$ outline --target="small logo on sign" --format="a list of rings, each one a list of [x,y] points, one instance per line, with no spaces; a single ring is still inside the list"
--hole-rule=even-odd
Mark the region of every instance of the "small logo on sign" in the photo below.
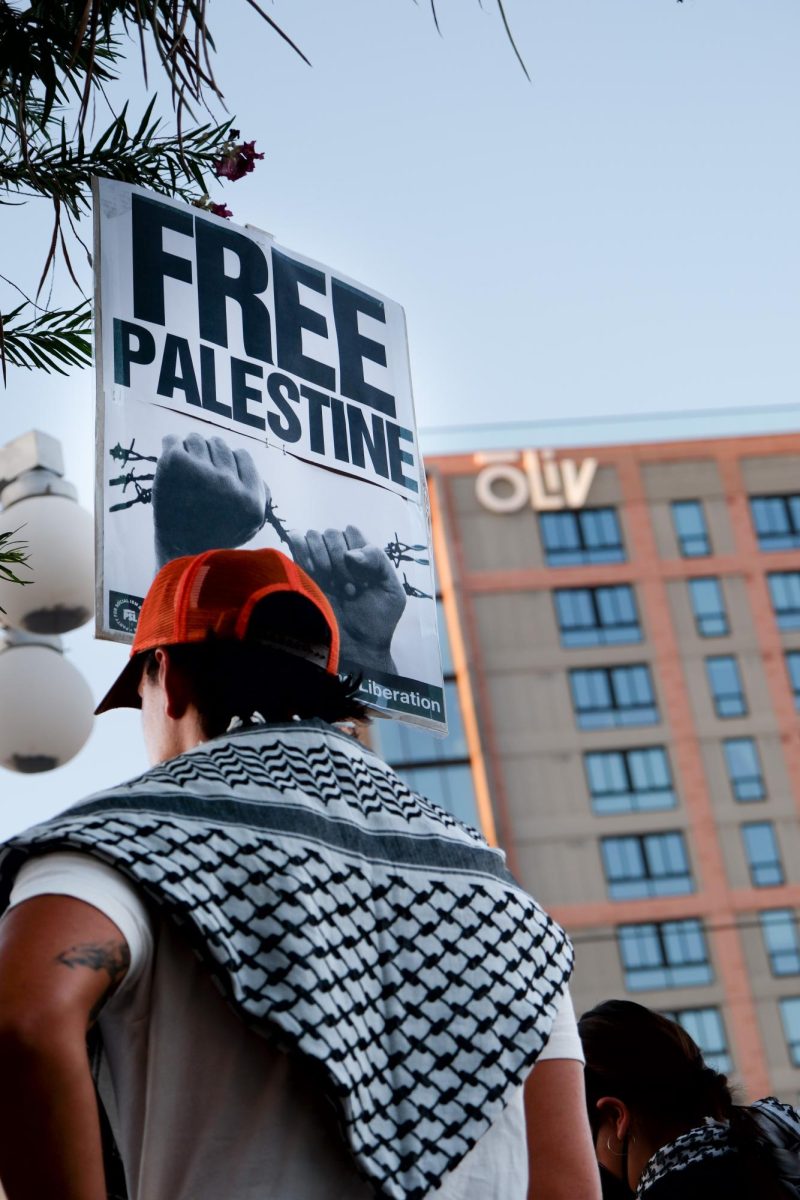
[[[135,633],[143,601],[143,598],[111,591],[109,595],[109,624],[112,629],[131,634]]]

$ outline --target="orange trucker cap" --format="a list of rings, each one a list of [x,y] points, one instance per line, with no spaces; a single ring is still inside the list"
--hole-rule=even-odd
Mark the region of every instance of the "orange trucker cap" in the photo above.
[[[221,549],[171,560],[160,569],[144,599],[128,663],[94,712],[98,714],[117,707],[142,707],[138,689],[142,672],[138,656],[154,647],[205,642],[209,635],[222,639],[245,639],[254,607],[267,596],[297,596],[299,617],[311,604],[324,623],[323,641],[312,641],[302,630],[304,621],[295,622],[284,604],[274,629],[259,633],[259,642],[316,663],[330,674],[336,674],[339,660],[339,630],[334,612],[324,593],[308,574],[282,552],[270,549]]]

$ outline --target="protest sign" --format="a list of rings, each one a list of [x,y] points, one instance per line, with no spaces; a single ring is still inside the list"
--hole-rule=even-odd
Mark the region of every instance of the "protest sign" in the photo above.
[[[274,546],[288,553],[317,579],[336,611],[342,635],[342,670],[362,674],[361,699],[371,707],[437,730],[446,729],[425,477],[418,449],[403,310],[397,303],[302,255],[277,245],[271,237],[125,183],[95,180],[95,235],[97,418],[97,636],[131,642],[142,600],[157,569],[170,558],[214,548]]]

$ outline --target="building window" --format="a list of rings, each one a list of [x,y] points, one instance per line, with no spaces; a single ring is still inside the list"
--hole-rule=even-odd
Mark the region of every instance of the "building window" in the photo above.
[[[676,831],[641,835],[607,837],[601,838],[601,849],[609,896],[613,900],[636,899],[655,896],[680,895],[692,892],[694,888],[683,834]]]
[[[785,658],[796,709],[800,712],[800,651],[791,651],[786,654]]]
[[[800,974],[800,940],[795,912],[790,909],[776,909],[761,912],[760,917],[763,940],[773,975],[778,976]]]
[[[712,982],[713,974],[702,924],[697,918],[657,923],[644,923],[619,926],[617,931],[618,943],[625,975],[626,987],[632,991],[702,985]]]
[[[714,637],[728,635],[729,628],[722,589],[718,578],[711,576],[688,580],[688,588],[697,632],[700,637]]]
[[[442,603],[438,599],[437,604],[440,642],[444,675],[445,704],[449,731],[445,738],[439,738],[426,731],[389,719],[373,721],[371,729],[381,755],[398,773],[408,786],[447,810],[464,823],[475,827],[479,825],[468,747],[461,717],[461,712]]]
[[[732,1070],[732,1063],[723,1022],[719,1010],[715,1007],[707,1007],[670,1011],[665,1011],[664,1015],[676,1022],[689,1034],[701,1051],[706,1065],[719,1072],[726,1074]]]
[[[766,794],[759,754],[755,740],[750,737],[727,739],[723,742],[724,754],[731,788],[735,799],[742,802],[762,800]]]
[[[789,572],[774,572],[767,575],[773,609],[778,627],[782,630],[791,630],[800,628],[800,571],[791,571]]]
[[[688,558],[709,556],[712,552],[702,503],[697,500],[674,501],[671,506],[674,530],[681,556]]]
[[[649,668],[644,664],[606,668],[576,669],[569,671],[573,702],[578,727],[582,729],[600,729],[618,726],[644,725],[656,723],[659,719]]]
[[[574,647],[633,642],[642,640],[634,590],[629,584],[622,585],[559,589],[554,592],[557,618],[563,647]]]
[[[751,882],[754,887],[780,886],[785,880],[776,837],[772,822],[755,822],[742,825],[741,829],[744,848],[750,874]]]
[[[621,562],[627,559],[616,509],[612,507],[601,507],[539,514],[539,527],[547,565],[554,566],[582,565]]]
[[[800,494],[785,494],[787,495],[755,496],[750,498],[751,514],[760,549],[764,551],[776,551],[800,547]]]
[[[790,1057],[793,1065],[800,1067],[800,997],[784,997],[779,1002],[784,1032]]]
[[[643,747],[638,749],[588,752],[583,756],[593,811],[600,815],[637,811],[648,811],[672,808],[677,804],[667,753],[663,747]]]
[[[737,661],[733,655],[707,657],[705,661],[707,676],[716,714],[720,718],[729,718],[746,715],[748,710]]]

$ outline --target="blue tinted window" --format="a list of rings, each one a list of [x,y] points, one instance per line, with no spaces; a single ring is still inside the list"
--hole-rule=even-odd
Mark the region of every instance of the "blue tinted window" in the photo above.
[[[706,1065],[719,1072],[727,1074],[732,1070],[732,1064],[721,1014],[716,1007],[707,1007],[664,1012],[664,1014],[682,1027],[694,1041],[701,1051]]]
[[[438,766],[398,768],[398,773],[405,781],[410,788],[448,811],[459,820],[475,828],[479,827],[472,772],[469,763],[452,763]]]
[[[683,835],[676,831],[671,832],[601,838],[601,849],[610,899],[621,900],[691,893],[694,888]]]
[[[626,987],[633,991],[661,988],[696,986],[712,982],[713,972],[709,961],[705,935],[700,920],[690,919],[657,923],[645,923],[619,926],[617,931],[618,943],[625,974]]]
[[[539,514],[540,534],[547,564],[551,566],[560,566],[617,562],[625,561],[626,555],[616,510],[612,507],[560,511]]]
[[[681,557],[703,557],[711,554],[711,546],[702,503],[696,499],[672,502],[672,514],[675,533]]]
[[[571,647],[632,642],[642,640],[634,591],[629,584],[588,588],[557,589],[554,593],[555,604],[562,645]]]
[[[717,717],[725,719],[747,714],[747,706],[736,657],[729,655],[710,657],[705,660],[707,676]]]
[[[794,695],[795,708],[800,712],[800,652],[796,651],[786,653],[785,657],[790,683]]]
[[[437,617],[443,673],[446,676],[454,674],[454,669],[443,602],[441,598],[437,598]]]
[[[570,683],[578,727],[584,729],[597,729],[621,726],[655,724],[659,719],[649,668],[643,664],[605,668],[575,669],[570,672]]]
[[[800,997],[789,997],[779,1000],[781,1015],[789,1054],[793,1065],[800,1066]]]
[[[697,631],[700,636],[705,637],[723,636],[729,633],[729,629],[723,594],[719,579],[715,577],[702,577],[688,581],[688,588]]]
[[[763,938],[766,952],[769,959],[773,975],[778,976],[800,974],[800,943],[796,915],[792,909],[776,909],[762,912],[760,918]]]
[[[445,705],[449,731],[445,738],[438,737],[427,731],[390,719],[379,719],[373,723],[372,728],[379,742],[379,749],[383,758],[392,765],[421,762],[436,762],[468,757],[468,749],[462,722],[456,683],[452,680],[444,682]]]
[[[732,791],[736,801],[755,801],[763,799],[766,793],[758,750],[754,739],[750,737],[725,739],[723,746],[727,770]]]
[[[599,814],[610,814],[631,811],[646,811],[671,808],[675,806],[676,800],[668,758],[664,747],[645,747],[636,749],[588,752],[583,756],[593,810]]]
[[[773,609],[778,627],[783,630],[790,630],[800,628],[800,572],[796,571],[772,573],[768,574],[768,580]]]
[[[776,836],[771,821],[743,824],[741,828],[745,854],[753,887],[777,886],[785,881]]]
[[[800,495],[796,494],[770,496],[756,496],[750,498],[751,514],[760,549],[767,551],[775,551],[800,547]]]

